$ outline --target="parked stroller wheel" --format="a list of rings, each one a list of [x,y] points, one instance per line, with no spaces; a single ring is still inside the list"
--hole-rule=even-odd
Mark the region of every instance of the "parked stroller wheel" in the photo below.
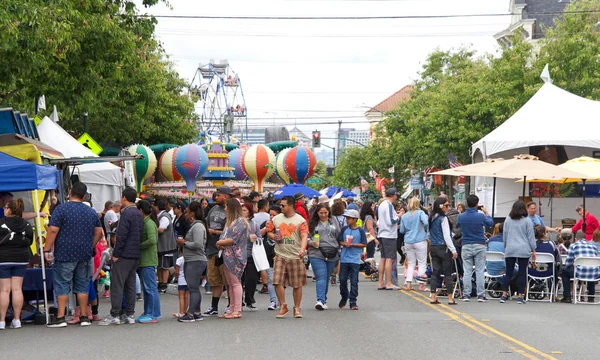
[[[370,279],[373,282],[377,282],[378,280],[378,272],[375,272],[371,274]]]

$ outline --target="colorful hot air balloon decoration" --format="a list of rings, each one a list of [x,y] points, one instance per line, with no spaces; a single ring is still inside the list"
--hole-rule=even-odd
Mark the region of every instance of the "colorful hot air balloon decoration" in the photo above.
[[[233,150],[229,152],[229,166],[234,167],[234,175],[236,180],[245,180],[247,176],[243,169],[242,163],[242,159],[245,149],[238,148]]]
[[[303,184],[314,174],[317,162],[314,153],[308,148],[304,146],[296,146],[288,152],[284,159],[285,171],[293,183]]]
[[[286,174],[285,169],[285,158],[291,149],[292,148],[287,148],[282,150],[277,154],[276,159],[276,174],[283,180],[285,184],[287,184],[291,183],[291,181],[288,175]]]
[[[247,149],[242,158],[242,162],[243,170],[254,183],[254,189],[259,192],[262,192],[263,184],[264,180],[268,178],[274,172],[275,156],[272,150],[263,144],[254,145]]]
[[[205,173],[208,167],[209,161],[206,151],[196,144],[188,144],[179,148],[175,154],[174,159],[174,165],[176,170],[182,177],[186,184],[186,189],[190,196],[194,193],[196,182],[197,179]]]
[[[164,152],[161,156],[159,160],[159,168],[162,175],[170,181],[179,181],[182,179],[180,174],[176,170],[174,164],[174,157],[179,148],[171,148]]]
[[[134,144],[127,148],[127,152],[131,155],[135,155],[139,154],[144,156],[144,159],[135,160],[134,171],[136,182],[136,188],[137,192],[141,192],[144,181],[152,175],[155,170],[157,166],[157,162],[156,157],[154,153],[151,149],[144,145],[140,144]]]

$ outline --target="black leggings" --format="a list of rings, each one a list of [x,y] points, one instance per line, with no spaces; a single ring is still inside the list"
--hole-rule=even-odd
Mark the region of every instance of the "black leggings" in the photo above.
[[[258,280],[258,273],[252,257],[247,257],[247,264],[245,270],[245,304],[253,304],[256,302],[254,298],[255,293]]]
[[[448,250],[446,245],[432,245],[430,248],[430,252],[432,264],[432,272],[430,284],[432,293],[437,292],[437,287],[441,274],[443,274],[446,287],[448,294],[453,294],[453,286],[452,275],[453,271],[452,256]]]
[[[505,258],[506,268],[506,279],[512,279],[514,271],[515,263],[517,263],[519,268],[518,273],[516,280],[517,288],[517,294],[524,294],[527,281],[526,277],[529,258],[522,258],[508,257]],[[507,291],[510,284],[510,280],[509,280],[502,284],[502,290]]]
[[[190,296],[189,305],[187,312],[191,314],[196,313],[197,314],[201,312],[201,293],[200,289],[202,272],[203,273],[207,266],[207,261],[184,261],[184,275],[187,285]]]

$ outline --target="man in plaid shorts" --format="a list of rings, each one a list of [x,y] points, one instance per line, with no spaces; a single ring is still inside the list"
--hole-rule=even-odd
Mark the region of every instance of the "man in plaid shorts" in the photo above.
[[[282,198],[281,205],[282,213],[274,217],[267,225],[268,236],[276,242],[275,249],[273,284],[275,285],[277,297],[280,304],[280,310],[276,317],[281,318],[285,317],[289,311],[285,299],[285,290],[284,285],[293,287],[294,309],[294,318],[302,318],[301,308],[302,292],[302,287],[306,285],[306,269],[303,260],[308,238],[308,227],[304,218],[295,212],[295,201],[293,196],[287,196]]]
[[[574,259],[581,257],[593,257],[598,256],[598,250],[594,244],[586,241],[586,236],[584,232],[580,230],[576,232],[576,242],[569,247],[567,256],[563,270],[562,276],[563,282],[563,297],[561,300],[562,303],[571,303],[572,300],[571,295],[570,279],[574,277]],[[588,302],[593,303],[595,298],[595,284],[594,280],[600,277],[600,267],[581,266],[579,264],[576,269],[578,278],[585,280],[590,280],[587,282],[588,298]]]

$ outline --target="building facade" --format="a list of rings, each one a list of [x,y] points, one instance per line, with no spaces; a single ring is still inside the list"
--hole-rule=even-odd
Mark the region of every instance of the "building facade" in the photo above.
[[[357,147],[364,147],[368,146],[370,138],[370,131],[350,131],[348,135],[347,140],[345,146],[346,148]]]
[[[495,38],[500,45],[509,49],[512,45],[512,37],[517,35],[528,41],[535,41],[544,37],[545,28],[553,27],[555,18],[562,12],[568,4],[570,0],[509,0],[509,10],[512,15],[510,27],[494,35]]]

